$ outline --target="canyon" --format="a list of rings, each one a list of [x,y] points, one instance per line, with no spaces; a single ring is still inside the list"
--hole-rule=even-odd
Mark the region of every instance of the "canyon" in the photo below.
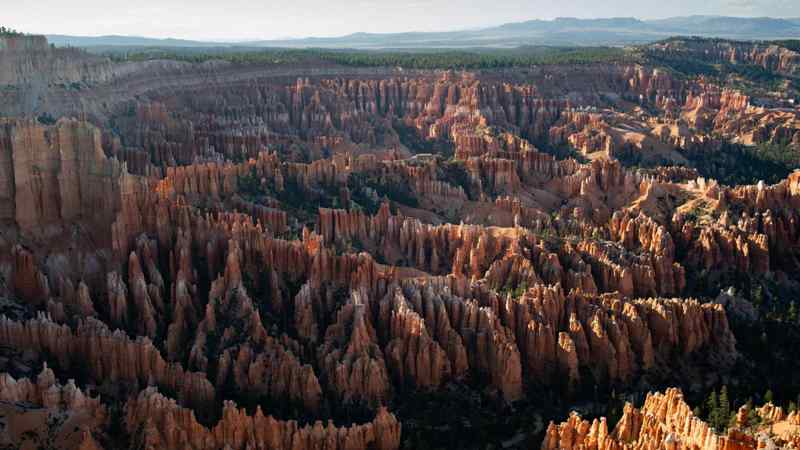
[[[798,413],[764,401],[754,426],[743,408],[725,433],[706,424],[688,405],[721,384],[753,385],[790,397],[798,385],[781,385],[768,366],[756,367],[752,341],[773,336],[738,331],[790,307],[782,293],[800,289],[800,171],[790,163],[772,179],[729,184],[708,175],[699,158],[715,158],[732,148],[780,148],[792,156],[800,154],[800,111],[784,89],[745,89],[730,80],[680,75],[658,64],[616,63],[558,64],[476,71],[351,66],[330,61],[259,62],[151,60],[122,62],[74,49],[51,48],[43,37],[0,37],[0,443],[11,448],[282,449],[516,448],[569,449],[740,449],[800,446]],[[650,49],[672,59],[703,53],[732,64],[754,65],[794,81],[800,56],[790,49],[753,43],[679,44],[668,41]],[[574,405],[598,417],[614,393],[630,400],[617,418],[585,420],[576,412],[557,425]],[[781,365],[792,348],[778,345],[757,354]],[[432,408],[440,421],[453,419],[438,428],[425,422]],[[497,417],[485,429],[474,416]]]

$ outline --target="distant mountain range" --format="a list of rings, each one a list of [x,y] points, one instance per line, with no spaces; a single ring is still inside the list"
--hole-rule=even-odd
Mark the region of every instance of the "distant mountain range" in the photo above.
[[[58,35],[47,35],[49,41],[58,46],[93,47],[115,46],[136,47],[218,47],[357,48],[365,49],[513,47],[524,45],[608,45],[613,46],[645,43],[677,35],[687,35],[747,40],[800,38],[800,18],[788,19],[763,17],[749,18],[718,16],[687,16],[655,20],[641,20],[634,18],[609,18],[593,19],[559,18],[552,20],[532,20],[507,24],[481,29],[443,32],[356,33],[338,37],[307,38],[237,42],[221,42],[122,36],[109,36],[89,37]]]

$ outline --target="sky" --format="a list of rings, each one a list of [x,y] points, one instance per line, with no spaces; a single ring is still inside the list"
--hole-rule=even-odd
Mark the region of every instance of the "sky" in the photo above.
[[[318,36],[338,36],[356,32],[444,31],[491,26],[509,22],[560,17],[596,18],[601,17],[633,17],[651,19],[698,14],[745,16],[800,17],[800,0],[462,0],[133,0],[0,0],[0,24],[28,33],[91,36],[112,34],[164,38],[169,37],[202,40],[239,40]]]

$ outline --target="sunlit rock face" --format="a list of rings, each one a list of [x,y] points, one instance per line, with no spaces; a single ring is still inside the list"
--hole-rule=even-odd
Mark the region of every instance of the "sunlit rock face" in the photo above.
[[[630,403],[625,404],[623,415],[613,430],[609,430],[605,417],[591,421],[584,420],[574,411],[567,421],[557,425],[551,421],[548,427],[542,449],[568,449],[592,447],[607,449],[646,448],[689,449],[693,448],[714,449],[741,449],[776,448],[776,444],[768,437],[762,434],[757,438],[742,429],[732,427],[725,434],[718,434],[706,423],[694,415],[690,407],[685,403],[681,390],[672,387],[664,392],[648,393],[644,403],[639,410]]]

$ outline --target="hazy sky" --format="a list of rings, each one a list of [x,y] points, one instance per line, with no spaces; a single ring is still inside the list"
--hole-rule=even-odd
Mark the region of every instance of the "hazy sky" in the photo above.
[[[472,28],[537,18],[546,19],[562,16],[589,18],[596,17],[632,16],[644,19],[696,14],[747,16],[800,17],[800,0],[448,0],[141,0],[2,0],[0,24],[31,33],[86,35],[115,34],[196,39],[248,39],[313,36],[336,36],[359,31],[369,32],[427,31]]]

